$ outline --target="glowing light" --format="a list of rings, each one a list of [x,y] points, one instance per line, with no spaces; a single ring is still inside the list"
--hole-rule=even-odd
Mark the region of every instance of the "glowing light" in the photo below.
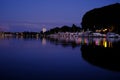
[[[97,41],[96,39],[95,44],[99,46],[100,45],[100,41],[98,39]]]
[[[105,31],[107,30],[106,28]]]
[[[107,41],[103,41],[103,45],[106,49],[107,45]]]
[[[103,32],[107,31],[107,29],[104,29]]]
[[[42,31],[44,33],[48,30],[45,28],[43,28]]]

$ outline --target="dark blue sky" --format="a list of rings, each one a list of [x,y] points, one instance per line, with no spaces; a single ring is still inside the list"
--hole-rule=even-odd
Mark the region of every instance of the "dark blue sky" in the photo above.
[[[114,3],[120,2],[120,0],[0,0],[0,29],[1,27],[7,30],[12,30],[12,28],[17,31],[18,30],[25,30],[26,27],[26,31],[28,29],[33,30],[37,29],[35,30],[41,29],[42,26],[46,26],[48,28],[65,25],[72,25],[73,23],[76,24],[80,26],[81,21],[84,14],[88,11],[92,9],[97,8],[111,4],[115,4]],[[34,22],[34,24],[35,25],[36,23],[36,27],[32,27]],[[16,22],[19,24],[12,24]],[[13,23],[10,24],[10,22],[11,22]],[[24,26],[28,25],[27,26],[27,27]],[[14,27],[17,26],[19,27]],[[8,24],[9,21],[9,25]]]

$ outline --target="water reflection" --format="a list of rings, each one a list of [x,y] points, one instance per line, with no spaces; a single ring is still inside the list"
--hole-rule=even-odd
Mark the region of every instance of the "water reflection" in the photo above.
[[[80,51],[81,49],[83,59],[87,61],[89,63],[96,66],[109,70],[114,71],[120,71],[120,61],[119,63],[120,59],[119,51],[120,49],[120,39],[118,38],[76,38],[72,39],[62,38],[56,39],[58,38],[54,39],[56,38],[48,38],[48,41],[49,39],[52,43],[57,44],[59,44],[65,46],[65,45],[72,46],[72,48],[74,44],[74,47],[79,47],[77,46],[81,47]]]
[[[51,37],[40,37],[39,35],[35,35],[27,36],[28,35],[25,36],[21,35],[13,36],[7,35],[9,36],[5,35],[0,35],[0,39],[12,39],[10,38],[14,39],[12,38],[16,39],[29,40],[27,39],[41,40],[42,41],[42,45],[46,45],[47,44],[46,41],[48,41],[53,44],[58,45],[62,45],[64,47],[68,47],[72,46],[73,48],[78,47],[82,45],[91,45],[91,44],[95,46],[100,46],[105,48],[110,47],[110,48],[113,47],[113,43],[119,42],[120,40],[120,38],[94,38],[90,37],[92,38],[88,37],[90,38],[86,37],[58,37],[60,38],[56,37],[58,38],[53,37],[55,38]]]
[[[85,37],[73,38],[65,38],[61,37],[59,38],[47,38],[47,40],[48,40],[52,43],[57,44],[55,45],[60,45],[58,44],[65,46],[63,45],[70,46],[74,46],[75,47],[83,45],[89,45],[100,46],[105,48],[109,48],[107,47],[112,48],[114,43],[116,43],[120,41],[120,38],[89,38]]]
[[[9,35],[1,34],[0,35],[0,39],[21,39],[25,40],[32,39],[36,39],[37,40],[41,38],[37,35],[15,35],[7,34]]]
[[[46,45],[46,38],[42,38],[42,45]]]
[[[36,36],[28,37],[22,36],[18,36],[6,37],[0,36],[0,40],[3,39],[10,39],[12,38],[25,40],[32,39],[37,40],[41,40],[42,44],[43,45],[47,45],[47,42],[51,42],[49,43],[53,44],[57,46],[58,45],[62,45],[62,47],[73,47],[71,48],[81,47],[81,49],[80,49],[82,53],[82,58],[88,62],[89,63],[96,66],[106,69],[114,71],[120,71],[120,57],[119,53],[120,45],[120,38],[91,38],[83,37],[71,38],[65,37],[67,38],[62,37],[56,38],[44,37],[44,38]]]
[[[82,55],[83,59],[90,63],[91,64],[102,68],[114,71],[120,71],[120,61],[119,63],[120,59],[119,51],[120,49],[120,42],[116,42],[118,43],[114,43],[113,42],[112,47],[107,47],[105,48],[101,46],[94,46],[93,44],[89,45],[82,45],[81,49],[82,53]]]

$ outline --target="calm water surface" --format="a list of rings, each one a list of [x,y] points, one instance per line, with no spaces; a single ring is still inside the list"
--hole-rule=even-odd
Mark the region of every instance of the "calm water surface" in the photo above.
[[[62,40],[62,41],[50,39],[44,39],[46,38],[40,39],[24,39],[8,38],[10,39],[4,38],[6,39],[0,39],[0,80],[120,80],[120,62],[117,60],[120,60],[118,57],[118,53],[114,50],[118,50],[119,49],[118,45],[116,45],[117,43],[113,45],[112,44],[108,42],[104,42],[104,38],[102,41],[103,45],[102,47],[100,41],[102,39],[96,39],[92,44],[91,40],[85,39],[86,40],[78,39],[77,44],[75,43]],[[115,55],[112,54],[114,53],[111,53],[109,51],[109,49],[111,50],[114,51]],[[112,50],[113,48],[107,48],[108,47],[115,47],[113,46],[118,46],[113,50]],[[96,46],[91,46],[94,44],[98,45]],[[110,53],[111,54],[110,55],[105,56],[109,53],[108,52]],[[111,55],[115,57],[112,58]],[[83,43],[80,43],[81,40]],[[90,44],[86,43],[85,42],[90,42],[88,43]],[[106,53],[104,56],[103,53]]]

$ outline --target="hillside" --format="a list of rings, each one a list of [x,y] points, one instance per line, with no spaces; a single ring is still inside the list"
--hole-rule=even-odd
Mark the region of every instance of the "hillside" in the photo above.
[[[82,19],[82,23],[81,24],[83,29],[88,30],[86,29],[94,30],[99,29],[103,29],[107,28],[108,30],[113,32],[120,33],[120,3],[115,3],[117,4],[114,4],[106,6],[100,8],[96,8],[87,12],[83,17]]]

